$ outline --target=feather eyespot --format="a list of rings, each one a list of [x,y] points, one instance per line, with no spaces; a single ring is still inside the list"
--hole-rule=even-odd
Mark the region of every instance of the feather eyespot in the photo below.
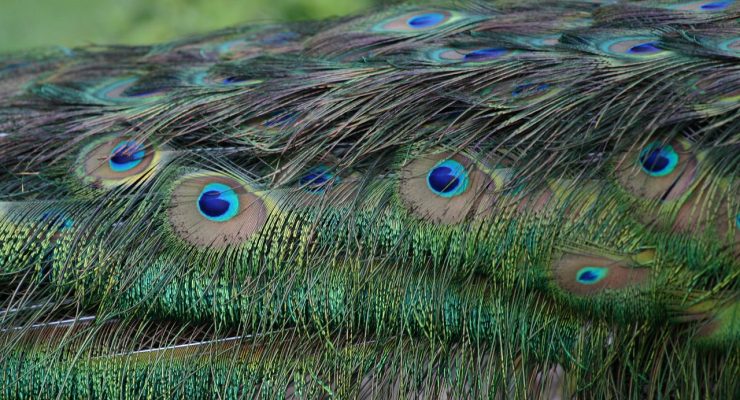
[[[728,7],[732,2],[733,1],[713,1],[715,2],[706,3],[701,5],[700,7],[702,10],[713,11],[718,10],[722,10]]]
[[[140,142],[125,140],[116,145],[111,152],[109,163],[111,170],[118,172],[125,172],[134,168],[142,162],[146,154],[146,152]]]
[[[589,266],[580,269],[576,274],[576,279],[579,283],[587,285],[591,285],[596,283],[604,279],[608,274],[608,269],[603,267],[595,267]]]
[[[78,157],[76,173],[83,181],[99,187],[110,188],[131,183],[150,177],[153,172],[164,160],[164,154],[163,149],[156,149],[148,140],[141,138],[134,138],[111,135],[103,138],[85,146]]]
[[[462,18],[459,14],[448,11],[438,10],[431,10],[427,11],[409,13],[378,23],[371,29],[375,32],[405,32],[409,33],[416,32],[426,32],[449,24]]]
[[[509,53],[509,50],[502,48],[485,48],[472,51],[465,54],[463,58],[466,61],[478,62],[498,58]]]
[[[658,56],[662,56],[666,51],[659,47],[659,43],[656,38],[648,37],[633,37],[631,38],[621,38],[607,41],[602,46],[602,48],[606,53],[618,56],[626,56],[636,58],[644,58]]]
[[[140,85],[140,78],[136,77],[126,77],[114,80],[102,86],[96,93],[96,97],[102,100],[118,103],[135,102],[147,102],[159,99],[163,94],[164,88],[150,85]]]
[[[446,18],[445,14],[438,12],[430,12],[432,13],[427,13],[413,16],[406,21],[408,26],[413,29],[421,29],[430,28],[440,24]]]
[[[427,185],[431,192],[438,196],[448,198],[460,195],[465,192],[469,184],[468,174],[463,165],[457,161],[448,159],[439,162],[428,171],[427,178]]]
[[[631,54],[643,55],[648,54],[656,53],[662,50],[657,46],[657,42],[646,42],[644,43],[636,44],[628,49],[627,52]]]
[[[665,176],[673,172],[678,164],[679,156],[670,144],[663,145],[659,142],[653,142],[647,146],[642,150],[638,159],[642,169],[646,173],[651,176],[658,177]]]
[[[668,201],[681,197],[693,184],[698,174],[698,162],[694,154],[690,151],[688,143],[683,141],[666,142],[652,142],[642,148],[629,151],[621,156],[616,165],[616,172],[617,178],[621,185],[633,194],[642,199]]]
[[[503,58],[516,53],[514,51],[504,48],[494,47],[496,48],[484,48],[471,50],[469,49],[461,49],[445,48],[433,50],[426,55],[430,60],[438,62],[455,62],[478,63],[491,61]]]
[[[690,11],[713,12],[722,11],[728,8],[735,1],[731,0],[710,0],[708,1],[696,1],[675,5],[668,6],[668,8],[678,10],[686,11]]]
[[[632,267],[627,259],[611,258],[598,255],[565,253],[554,263],[553,272],[555,283],[563,290],[578,295],[588,296],[598,294],[606,290],[618,290],[645,284],[650,278],[650,269],[646,268]]]
[[[258,232],[266,223],[268,216],[268,203],[247,184],[231,177],[216,173],[200,172],[187,175],[176,182],[171,193],[170,204],[168,211],[168,218],[171,226],[180,238],[196,246],[219,247],[242,243]]]
[[[250,80],[248,77],[236,75],[232,75],[227,77],[222,80],[222,83],[227,85],[236,84],[241,84]]]
[[[436,223],[453,224],[461,222],[471,217],[479,218],[491,213],[495,207],[492,206],[503,191],[505,185],[504,176],[496,174],[464,155],[447,152],[428,154],[406,161],[400,171],[398,185],[399,199],[404,207],[417,217]]]
[[[303,189],[311,193],[323,193],[333,185],[339,183],[339,177],[332,173],[329,168],[323,165],[320,165],[309,170],[305,175],[300,178],[299,183]]]

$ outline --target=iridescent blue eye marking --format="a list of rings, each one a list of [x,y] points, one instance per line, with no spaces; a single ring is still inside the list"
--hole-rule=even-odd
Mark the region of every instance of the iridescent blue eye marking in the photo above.
[[[639,44],[631,47],[627,52],[631,54],[650,54],[662,51],[657,46],[657,42],[648,42],[646,43]]]
[[[735,222],[736,226],[737,229],[740,230],[740,212],[738,212],[736,216]]]
[[[123,141],[116,146],[111,152],[111,156],[109,162],[110,169],[116,172],[125,172],[132,169],[141,163],[146,154],[145,150],[142,145],[134,141]]]
[[[329,168],[323,165],[319,165],[308,171],[299,181],[300,185],[306,190],[313,193],[323,193],[333,184],[337,183],[339,178],[334,174],[330,172]]]
[[[427,13],[418,15],[408,19],[407,23],[409,27],[416,29],[422,29],[432,27],[437,25],[445,19],[445,15],[441,13]]]
[[[599,43],[599,49],[611,55],[619,56],[626,56],[632,59],[649,58],[667,54],[669,53],[660,48],[660,42],[657,37],[645,36],[631,36],[629,37],[619,37]]]
[[[639,157],[639,161],[643,171],[651,176],[658,177],[666,176],[674,171],[680,158],[671,145],[663,145],[659,142],[653,142],[642,150]]]
[[[427,176],[427,185],[430,190],[437,195],[447,198],[453,197],[464,193],[469,183],[468,175],[463,165],[457,161],[448,159],[437,163],[429,172]]]
[[[733,2],[728,0],[726,1],[720,1],[704,4],[699,7],[703,10],[710,10],[712,11],[717,10],[721,10],[728,7],[728,6]]]
[[[466,61],[483,61],[488,60],[499,57],[508,53],[508,50],[503,48],[486,48],[473,51],[465,54],[464,59]]]
[[[587,285],[595,284],[605,278],[608,274],[608,268],[602,267],[584,267],[579,270],[576,275],[576,279],[579,283]]]
[[[231,84],[244,82],[249,80],[249,78],[248,77],[235,75],[236,76],[230,76],[226,78],[221,81],[225,84]]]
[[[198,199],[198,209],[201,214],[210,221],[221,222],[227,221],[237,215],[239,208],[239,198],[235,191],[230,187],[222,183],[215,182],[207,184],[202,190]]]

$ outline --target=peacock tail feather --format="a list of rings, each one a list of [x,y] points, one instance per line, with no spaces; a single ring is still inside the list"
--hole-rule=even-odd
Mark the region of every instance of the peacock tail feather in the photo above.
[[[728,399],[740,397],[740,260],[740,3],[733,1],[567,1],[555,2],[489,1],[392,5],[361,15],[330,21],[236,27],[155,46],[101,46],[33,51],[0,56],[0,398],[17,399],[169,398],[705,398]]]

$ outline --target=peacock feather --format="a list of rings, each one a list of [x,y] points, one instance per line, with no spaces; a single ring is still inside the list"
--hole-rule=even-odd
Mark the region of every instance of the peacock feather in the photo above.
[[[595,398],[740,398],[740,101],[740,3],[733,1],[570,1],[510,1],[402,4],[347,18],[311,23],[248,25],[153,46],[97,46],[7,54],[0,61],[0,397],[12,399],[177,398]]]

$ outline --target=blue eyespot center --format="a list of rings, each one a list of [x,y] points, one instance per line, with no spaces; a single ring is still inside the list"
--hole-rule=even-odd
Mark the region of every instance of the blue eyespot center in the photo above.
[[[576,275],[576,279],[579,283],[583,284],[588,285],[594,284],[604,279],[608,274],[608,269],[603,267],[584,267],[579,270]]]
[[[717,2],[713,2],[702,5],[699,7],[703,10],[721,10],[728,7],[732,2],[733,1],[715,1]]]
[[[112,170],[116,172],[125,172],[134,168],[142,162],[146,154],[145,150],[141,144],[134,141],[124,141],[120,143],[112,150],[109,165]]]
[[[738,212],[735,219],[735,224],[737,229],[740,230],[740,212]]]
[[[643,171],[647,173],[651,176],[659,177],[667,175],[674,171],[680,158],[671,145],[662,145],[658,142],[653,142],[644,149],[642,151],[639,157],[639,161]]]
[[[231,84],[244,82],[248,80],[249,80],[249,78],[245,76],[240,76],[236,75],[234,76],[230,76],[225,78],[222,82],[225,84]]]
[[[465,192],[469,183],[469,178],[464,166],[457,161],[448,159],[437,163],[429,172],[427,176],[427,185],[432,192],[439,196],[448,198],[456,196]]]
[[[239,207],[239,199],[237,194],[232,188],[225,184],[216,182],[207,184],[202,190],[198,200],[198,207],[199,211],[203,216],[212,221],[221,222],[227,221],[232,218],[237,214]]]
[[[203,192],[199,200],[199,206],[204,213],[211,217],[217,217],[221,216],[227,212],[230,206],[229,202],[220,198],[221,192],[214,190]]]
[[[445,15],[437,12],[428,13],[417,15],[408,19],[407,23],[409,27],[416,29],[423,29],[433,27],[439,24],[445,19]]]
[[[324,193],[332,184],[337,182],[338,178],[334,174],[330,172],[328,167],[321,165],[312,169],[300,179],[299,183],[304,189],[312,193]]]
[[[508,53],[508,50],[504,48],[486,48],[473,51],[465,54],[464,59],[466,61],[483,61],[492,59],[500,57]]]
[[[642,43],[631,47],[628,51],[628,53],[642,55],[647,54],[651,54],[656,53],[662,50],[657,46],[658,42],[648,42],[646,43]]]

